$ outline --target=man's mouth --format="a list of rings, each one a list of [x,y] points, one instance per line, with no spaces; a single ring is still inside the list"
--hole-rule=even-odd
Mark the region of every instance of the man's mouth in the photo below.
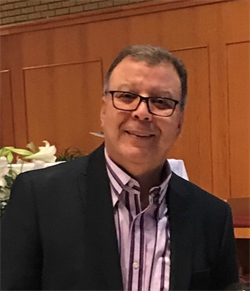
[[[130,131],[124,131],[130,135],[131,135],[141,138],[146,138],[144,139],[149,138],[150,138],[154,136],[154,134],[149,133],[145,133]]]

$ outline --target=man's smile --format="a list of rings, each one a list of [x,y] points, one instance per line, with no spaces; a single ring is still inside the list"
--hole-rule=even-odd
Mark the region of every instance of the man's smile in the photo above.
[[[141,132],[133,131],[128,131],[126,130],[125,132],[130,135],[141,138],[143,138],[147,139],[155,136],[154,134]]]

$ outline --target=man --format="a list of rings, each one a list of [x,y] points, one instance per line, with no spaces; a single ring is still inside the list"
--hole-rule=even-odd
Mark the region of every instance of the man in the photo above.
[[[187,90],[187,80],[186,71],[181,61],[164,49],[148,45],[136,45],[124,49],[118,56],[109,69],[105,82],[101,119],[105,140],[104,144],[88,156],[43,170],[33,171],[19,176],[14,184],[11,198],[2,222],[2,289],[38,290],[143,290],[221,290],[238,281],[238,277],[231,212],[229,206],[224,202],[189,182],[172,173],[166,158],[171,145],[176,141],[182,129]]]

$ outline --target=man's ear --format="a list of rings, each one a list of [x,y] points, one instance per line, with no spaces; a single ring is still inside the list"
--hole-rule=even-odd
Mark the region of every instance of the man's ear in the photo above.
[[[181,112],[179,119],[178,127],[177,125],[178,131],[177,130],[178,134],[178,136],[181,132],[183,127],[184,121],[184,112]]]
[[[102,100],[102,104],[100,114],[101,125],[103,128],[104,122],[104,121],[106,113],[106,105],[105,98],[103,95]]]

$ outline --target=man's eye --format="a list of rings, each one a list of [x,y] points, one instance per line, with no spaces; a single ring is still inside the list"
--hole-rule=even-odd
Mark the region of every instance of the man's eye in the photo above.
[[[171,100],[164,98],[153,98],[152,100],[151,98],[151,103],[155,106],[160,109],[165,109],[172,108],[173,104],[172,104]]]
[[[123,101],[126,102],[130,102],[134,101],[137,97],[136,95],[126,92],[122,92],[124,93],[119,93],[117,97],[118,98]]]

